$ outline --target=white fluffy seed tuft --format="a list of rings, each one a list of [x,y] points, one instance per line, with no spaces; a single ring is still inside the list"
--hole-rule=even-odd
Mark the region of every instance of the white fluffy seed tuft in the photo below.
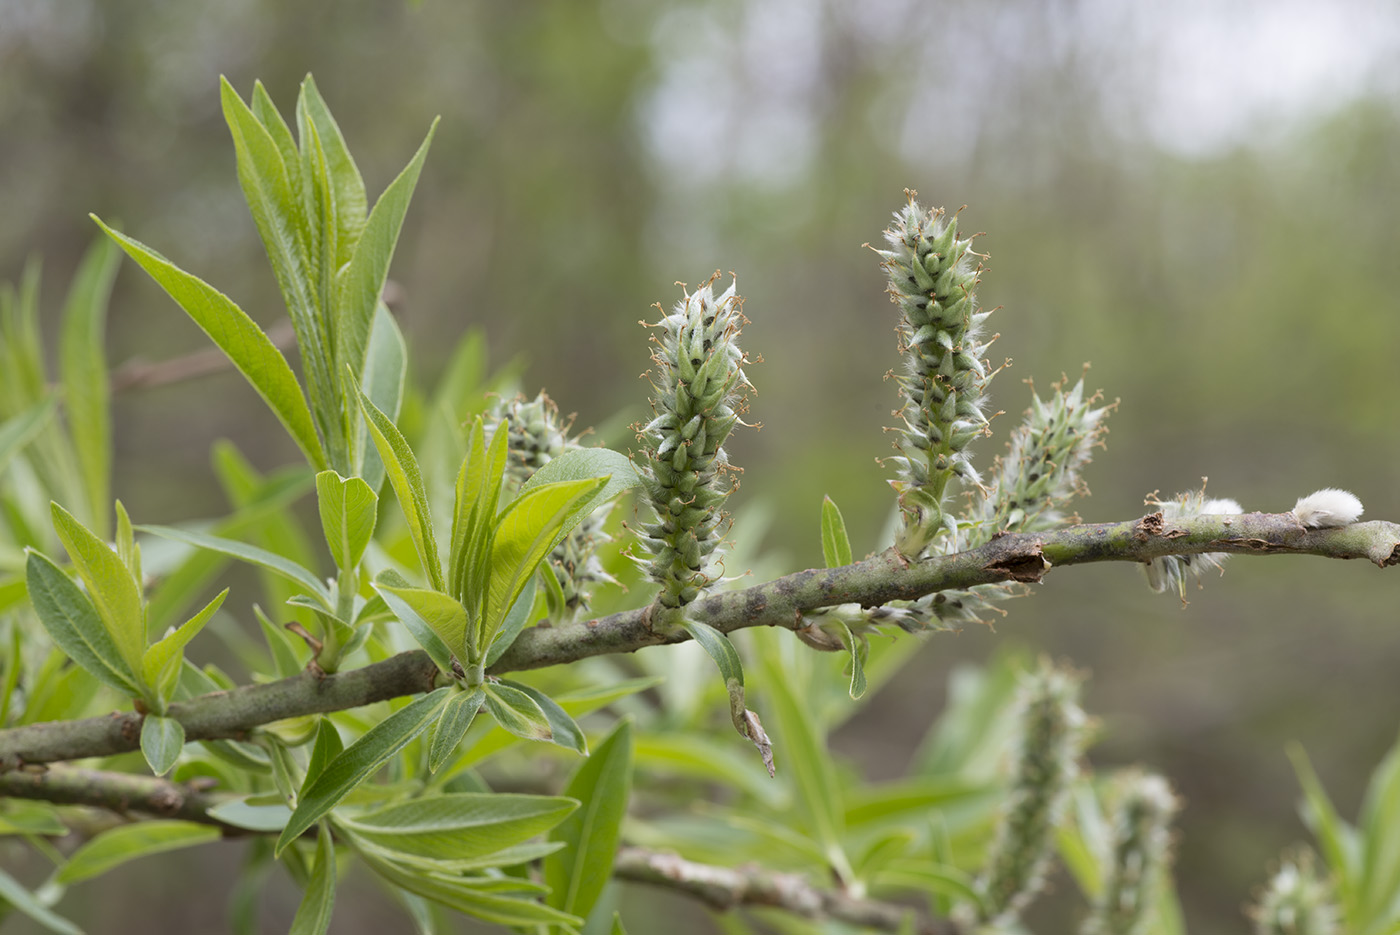
[[[1364,509],[1360,500],[1350,492],[1334,488],[1325,488],[1299,499],[1292,512],[1302,525],[1314,528],[1346,526],[1356,521],[1362,514]]]

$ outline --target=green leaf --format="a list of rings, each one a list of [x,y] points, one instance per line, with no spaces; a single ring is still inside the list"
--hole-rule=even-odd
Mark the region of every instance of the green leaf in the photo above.
[[[313,467],[319,470],[326,467],[325,456],[304,396],[286,359],[256,323],[232,301],[196,277],[181,270],[160,254],[109,227],[94,215],[93,220],[148,272],[224,352],[280,419]]]
[[[344,746],[338,730],[329,717],[320,717],[317,726],[317,731],[302,787],[305,791],[321,774],[327,765],[343,752]]]
[[[86,672],[125,695],[140,696],[138,680],[120,653],[88,596],[52,561],[37,551],[29,550],[26,568],[26,583],[35,611],[56,645]]]
[[[29,917],[47,929],[60,935],[82,935],[82,930],[72,923],[52,912],[27,889],[2,869],[0,872],[0,899]]]
[[[334,307],[337,313],[336,352],[342,371],[348,366],[358,379],[363,373],[371,330],[405,215],[437,125],[435,119],[426,137],[409,163],[381,195],[368,217],[348,261],[337,273]],[[337,165],[337,151],[332,147],[329,160],[333,175],[343,167]],[[351,161],[348,168],[353,171],[354,167]]]
[[[269,649],[273,661],[274,671],[277,677],[286,678],[298,674],[303,667],[297,656],[297,644],[302,641],[297,640],[283,627],[279,627],[271,621],[258,605],[254,605],[254,613]]]
[[[223,802],[207,810],[207,814],[221,822],[241,828],[262,833],[280,832],[285,826],[291,814],[291,809],[282,803],[254,804],[246,800],[240,799]]]
[[[568,450],[548,462],[530,476],[521,489],[522,493],[548,483],[606,477],[606,483],[594,503],[601,504],[640,484],[640,480],[630,458],[625,454],[606,448],[577,448]]]
[[[162,776],[173,767],[183,748],[185,740],[185,732],[182,724],[172,718],[148,714],[143,721],[140,744],[143,755],[155,775]]]
[[[393,853],[440,860],[473,860],[513,846],[556,826],[578,807],[579,803],[572,798],[500,793],[457,793],[419,796],[363,815],[337,819],[358,837]]]
[[[503,622],[500,631],[487,650],[485,661],[487,667],[493,665],[508,649],[528,623],[535,600],[539,576],[532,576]],[[541,574],[553,577],[552,569],[544,568]]]
[[[1394,924],[1400,909],[1397,895],[1400,891],[1400,843],[1394,831],[1400,823],[1400,745],[1392,747],[1385,757],[1372,773],[1360,810],[1357,828],[1361,836],[1362,850],[1361,900],[1365,917]]]
[[[58,504],[50,504],[55,530],[87,587],[88,595],[131,672],[139,671],[146,644],[144,610],[141,589],[119,557],[103,540],[99,539]]]
[[[839,633],[850,657],[851,673],[849,688],[849,694],[852,699],[860,699],[868,689],[864,668],[865,659],[868,652],[868,645],[864,640],[856,636],[845,622],[838,619],[836,623],[839,628]]]
[[[631,721],[623,720],[614,730],[578,768],[563,793],[581,802],[582,807],[550,833],[550,840],[563,841],[568,846],[543,860],[543,878],[551,890],[546,899],[547,904],[585,918],[591,911],[609,880],[620,837],[620,830],[630,796],[632,777]]]
[[[1321,851],[1336,877],[1342,903],[1359,909],[1361,856],[1356,831],[1338,815],[1334,807],[1303,748],[1296,743],[1288,745],[1287,752],[1304,793],[1305,807],[1303,811],[1304,821],[1317,839]]]
[[[301,586],[309,594],[328,612],[333,612],[333,604],[329,591],[313,572],[286,558],[269,551],[234,540],[197,531],[158,525],[142,525],[137,528],[145,532],[230,556],[252,564],[279,575]]]
[[[627,935],[621,919],[620,912],[614,912],[613,923],[611,931],[611,935]]]
[[[337,270],[348,260],[364,226],[367,210],[367,198],[363,181],[338,125],[321,96],[312,76],[308,75],[301,85],[298,103],[298,120],[312,125],[325,157],[336,224],[336,247],[332,268]]]
[[[417,617],[436,634],[447,648],[463,660],[467,659],[465,640],[468,618],[466,610],[459,601],[441,592],[427,589],[376,584],[379,593],[385,597],[387,603],[390,596],[397,598],[409,607]]]
[[[745,698],[744,677],[741,661],[736,649],[722,632],[704,623],[682,619],[681,625],[715,662],[725,682],[732,722],[740,735],[750,740],[758,750],[771,777],[775,772],[771,743],[757,715],[747,708]]]
[[[561,705],[539,690],[531,686],[510,680],[502,679],[499,684],[516,689],[533,699],[544,715],[549,725],[551,735],[549,739],[554,743],[572,750],[583,756],[588,756],[586,739],[577,724]]]
[[[508,926],[550,925],[576,927],[582,923],[582,919],[535,901],[486,891],[484,887],[496,884],[481,877],[464,877],[439,873],[425,873],[416,867],[411,870],[378,856],[371,848],[359,851],[367,866],[392,884],[457,911],[485,921]]]
[[[110,393],[104,343],[108,303],[120,256],[111,240],[104,237],[94,242],[85,255],[76,272],[65,303],[60,341],[60,363],[69,428],[87,502],[87,514],[99,538],[106,538],[112,446],[110,414]]]
[[[822,846],[833,868],[842,879],[849,879],[849,866],[840,841],[844,830],[844,806],[833,760],[826,747],[824,733],[804,695],[797,694],[801,677],[774,654],[763,654],[765,696],[771,703],[771,714],[776,717],[775,728],[790,766],[787,772],[793,784],[798,814],[802,816],[801,823]]]
[[[329,930],[336,889],[336,858],[334,840],[329,823],[321,822],[317,844],[317,859],[310,879],[289,931],[289,935],[322,935]]]
[[[377,517],[377,496],[369,484],[360,477],[343,478],[332,469],[316,474],[318,505],[324,533],[333,558],[343,573],[353,574],[373,534]]]
[[[222,833],[217,827],[185,821],[165,820],[149,820],[117,827],[99,834],[77,850],[55,875],[56,883],[69,885],[97,876],[133,859],[218,840]]]
[[[455,750],[473,721],[484,701],[484,692],[479,688],[472,691],[460,691],[448,701],[433,731],[429,754],[429,772],[436,772]]]
[[[418,613],[409,602],[396,594],[394,590],[413,590],[403,578],[391,570],[385,570],[375,577],[374,587],[396,618],[405,626],[443,672],[452,673],[452,652],[432,628]]]
[[[534,698],[509,685],[488,682],[483,686],[487,708],[500,726],[510,733],[523,739],[548,741],[552,739],[552,728],[545,714]]]
[[[828,569],[851,564],[853,558],[844,520],[838,507],[829,496],[825,496],[822,504],[821,525],[821,537],[824,560]]]
[[[403,396],[407,366],[407,347],[403,336],[389,309],[381,301],[375,318],[359,383],[367,397],[392,420],[397,419]],[[368,428],[357,420],[358,429],[355,450],[360,466],[360,474],[375,492],[381,488],[385,474],[385,466],[370,439]]]
[[[52,417],[57,407],[57,399],[50,394],[20,413],[0,424],[0,471],[4,470],[10,460],[35,438],[39,435]]]
[[[355,787],[370,777],[373,773],[433,722],[450,689],[444,688],[419,697],[372,728],[337,756],[302,794],[292,815],[277,842],[276,850],[278,854],[336,805]]]
[[[315,268],[308,251],[308,235],[316,220],[307,218],[299,191],[298,169],[288,165],[283,150],[269,128],[250,109],[224,77],[220,80],[222,109],[234,143],[241,187],[282,293],[297,338],[318,420],[333,450],[338,446],[332,430],[337,420],[327,418],[326,408],[336,403],[334,362],[327,346],[328,333],[315,289]],[[318,469],[326,465],[312,461]]]
[[[585,514],[588,507],[595,503],[606,482],[600,478],[545,484],[523,493],[505,508],[498,519],[490,557],[491,574],[486,604],[485,624],[482,637],[488,646],[510,610],[541,562]]]
[[[184,648],[218,610],[229,592],[227,587],[194,616],[179,627],[148,648],[143,655],[141,666],[143,680],[161,699],[169,700],[178,680]]]
[[[441,565],[434,537],[426,492],[416,457],[402,434],[390,419],[360,390],[359,395],[361,408],[409,527],[410,534],[430,582],[435,590],[446,591]]]
[[[451,592],[466,600],[472,600],[478,607],[491,571],[489,558],[497,507],[507,458],[508,433],[503,422],[498,426],[489,446],[486,442],[483,419],[477,415],[467,433],[467,448],[456,479],[448,574]],[[475,646],[479,634],[473,633],[472,639]]]

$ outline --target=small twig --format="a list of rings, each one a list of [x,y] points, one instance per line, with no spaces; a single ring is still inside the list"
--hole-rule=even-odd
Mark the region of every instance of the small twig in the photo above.
[[[960,935],[964,930],[951,920],[930,918],[911,907],[885,902],[856,898],[839,891],[814,888],[803,875],[775,872],[751,866],[734,869],[692,862],[676,855],[627,846],[618,852],[612,873],[619,879],[663,887],[696,898],[719,912],[747,906],[775,908],[799,917],[818,921],[835,920],[867,930],[886,932],[910,931],[919,935]],[[912,916],[913,927],[905,927]]]
[[[110,383],[113,393],[153,387],[181,382],[229,370],[234,366],[222,349],[210,348],[162,361],[149,362],[139,359],[129,360],[111,372]],[[282,321],[266,330],[267,335],[274,345],[283,350],[295,346],[295,334],[290,321]]]

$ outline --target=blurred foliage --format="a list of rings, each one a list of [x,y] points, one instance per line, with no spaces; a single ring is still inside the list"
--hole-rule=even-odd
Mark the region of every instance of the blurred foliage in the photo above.
[[[1015,379],[1051,380],[1092,360],[1089,382],[1124,400],[1081,513],[1089,520],[1131,517],[1147,492],[1176,493],[1211,475],[1210,491],[1254,509],[1285,509],[1299,493],[1333,484],[1356,490],[1376,518],[1400,515],[1389,467],[1400,448],[1392,417],[1400,276],[1389,234],[1400,211],[1400,117],[1384,80],[1305,118],[1269,122],[1239,142],[1182,155],[1148,134],[1142,75],[1159,39],[1114,26],[1103,5],[1087,2],[701,2],[652,5],[630,0],[423,4],[69,2],[7,0],[0,14],[0,270],[13,280],[32,253],[63,283],[92,238],[86,214],[141,220],[143,237],[198,274],[217,270],[236,301],[267,325],[279,303],[238,190],[214,89],[220,72],[244,89],[258,76],[281,105],[312,70],[377,192],[401,165],[434,113],[444,118],[397,256],[398,310],[420,371],[437,372],[466,326],[482,326],[494,363],[524,354],[523,390],[542,387],[612,446],[628,447],[627,423],[642,413],[645,335],[634,323],[716,269],[737,271],[746,306],[760,432],[736,438],[733,459],[747,469],[735,508],[772,512],[768,544],[804,566],[820,562],[815,504],[838,491],[857,555],[874,548],[887,515],[886,473],[871,459],[888,451],[894,318],[869,251],[902,187],[956,210],[992,257],[981,296],[1004,334],[991,353],[1014,358],[992,400],[1012,417],[1030,401]],[[900,773],[931,710],[941,704],[951,667],[1010,639],[1049,649],[1094,669],[1089,706],[1112,713],[1093,758],[1110,764],[1146,760],[1171,777],[1186,800],[1177,868],[1192,933],[1236,929],[1240,894],[1298,829],[1284,742],[1302,740],[1347,815],[1400,720],[1392,688],[1399,643],[1381,581],[1367,568],[1327,568],[1305,576],[1241,561],[1186,608],[1147,599],[1121,566],[1054,577],[992,634],[979,629],[935,640],[834,740],[876,779]],[[263,471],[291,461],[293,450],[236,376],[219,374],[197,393],[167,386],[118,396],[114,493],[151,521],[223,512],[208,446],[226,435]],[[121,275],[114,298],[108,359],[169,358],[205,345],[150,282]],[[45,330],[55,331],[60,290],[42,297]],[[167,469],[157,478],[139,456],[157,444]]]

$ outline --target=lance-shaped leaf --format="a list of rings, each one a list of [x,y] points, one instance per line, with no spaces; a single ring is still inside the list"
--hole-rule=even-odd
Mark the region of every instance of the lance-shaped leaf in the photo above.
[[[228,593],[227,587],[194,616],[145,650],[141,665],[142,680],[162,699],[170,699],[177,682],[183,657],[183,649],[220,607]]]
[[[450,650],[464,660],[468,658],[465,648],[465,638],[468,621],[467,611],[459,601],[441,592],[425,589],[377,584],[377,589],[387,599],[391,595],[408,605],[415,615],[434,632]]]
[[[607,481],[606,477],[545,484],[523,493],[504,510],[498,520],[492,545],[490,563],[491,571],[482,639],[488,645],[540,563],[596,502]]]
[[[443,672],[452,672],[452,652],[437,634],[409,603],[390,589],[412,589],[406,580],[391,570],[385,570],[377,576],[374,585],[384,603],[408,630]]]
[[[330,201],[334,206],[335,231],[332,269],[338,269],[348,261],[365,223],[367,208],[367,198],[363,181],[338,125],[321,96],[312,76],[308,75],[302,82],[297,105],[297,118],[304,137],[310,137],[312,128],[324,156]]]
[[[465,600],[470,599],[479,604],[492,568],[488,561],[497,508],[507,457],[508,433],[504,424],[498,426],[488,448],[482,418],[477,416],[467,434],[467,450],[458,473],[455,490],[454,510],[449,557],[449,583],[453,593]]]
[[[448,701],[433,731],[429,751],[429,772],[436,772],[455,750],[484,702],[484,692],[478,687],[475,691],[460,691]]]
[[[288,166],[282,149],[272,132],[243,101],[226,79],[221,78],[221,103],[235,147],[240,184],[283,295],[296,336],[323,432],[331,429],[322,410],[335,401],[334,363],[314,288],[307,239],[309,225],[317,221],[306,218],[295,171]]]
[[[339,822],[361,839],[397,854],[444,860],[473,860],[513,846],[556,826],[578,807],[578,801],[565,797],[488,793],[459,793],[422,796],[351,818],[338,818]]]
[[[392,420],[397,418],[402,401],[407,367],[407,349],[405,340],[389,309],[381,302],[375,317],[359,383],[367,397]],[[353,452],[360,474],[374,491],[379,491],[385,476],[385,466],[370,438],[368,428],[361,423],[356,413],[350,413],[356,416],[355,446]]]
[[[540,706],[532,697],[509,685],[487,682],[483,686],[487,708],[500,726],[510,733],[525,739],[547,741],[552,739],[552,727]]]
[[[597,503],[602,503],[640,484],[640,480],[630,458],[622,453],[606,448],[572,448],[550,460],[531,476],[522,487],[523,492],[548,483],[596,478],[606,478],[607,482],[598,496]]]
[[[309,788],[322,773],[327,765],[335,760],[344,750],[343,742],[337,729],[332,721],[325,716],[318,719],[316,735],[308,762],[302,788]]]
[[[442,569],[433,532],[425,488],[416,457],[399,429],[363,392],[359,391],[360,404],[371,434],[409,526],[410,534],[430,582],[436,590],[445,591]]]
[[[588,754],[586,739],[575,721],[562,706],[547,695],[535,688],[519,682],[502,679],[499,684],[514,689],[530,697],[539,707],[548,722],[551,732],[550,741],[570,749],[584,756]]]
[[[334,838],[328,822],[322,822],[318,836],[316,862],[302,899],[289,931],[289,935],[322,935],[329,930],[336,889],[336,860]]]
[[[222,836],[218,827],[185,821],[150,820],[120,826],[101,833],[79,848],[55,875],[56,882],[66,886],[97,876],[133,859],[217,840]]]
[[[550,840],[565,842],[565,848],[545,858],[543,865],[544,881],[552,888],[546,900],[549,905],[585,918],[591,912],[610,877],[632,784],[631,722],[624,720],[614,730],[578,768],[565,789],[565,795],[581,802],[582,806],[550,834]]]
[[[844,520],[838,507],[830,497],[826,496],[823,501],[821,519],[821,536],[823,557],[828,569],[851,564],[853,558]]]
[[[0,899],[29,917],[50,931],[63,935],[82,935],[82,930],[69,921],[55,914],[32,893],[7,873],[0,869]]]
[[[726,686],[732,722],[739,733],[753,743],[760,753],[771,777],[775,772],[771,743],[758,717],[746,707],[743,668],[737,650],[723,633],[707,624],[696,621],[682,620],[680,625],[711,657],[719,669]]]
[[[11,458],[17,454],[40,433],[52,417],[57,405],[56,398],[50,394],[32,406],[0,424],[0,471],[4,470]]]
[[[420,697],[373,727],[336,757],[300,796],[297,806],[277,842],[275,850],[278,854],[337,804],[354,788],[366,779],[433,722],[450,689],[442,688]]]
[[[26,583],[34,609],[56,645],[80,667],[103,683],[126,695],[139,696],[138,679],[121,654],[91,600],[55,563],[37,551],[29,550],[26,565]]]
[[[369,484],[360,477],[343,478],[335,471],[329,470],[316,474],[318,505],[324,533],[333,558],[342,573],[353,574],[373,534],[377,517],[377,496]]]
[[[306,590],[322,608],[329,612],[333,612],[333,603],[329,591],[313,572],[286,558],[269,551],[234,540],[197,531],[157,525],[142,525],[137,528],[145,532],[230,556],[258,566],[296,583]]]
[[[407,166],[381,195],[366,221],[347,264],[338,268],[335,294],[337,354],[342,370],[347,366],[358,376],[363,370],[371,329],[406,211],[437,126],[435,119],[425,139]],[[332,161],[340,155],[332,148],[328,161],[333,173],[339,169]]]
[[[148,714],[143,721],[140,743],[142,752],[154,774],[161,777],[172,768],[183,748],[185,740],[185,732],[182,724],[172,718]]]
[[[304,396],[286,359],[256,323],[236,304],[203,281],[177,267],[158,252],[112,229],[95,216],[94,221],[126,251],[168,293],[223,351],[278,416],[313,467],[323,470],[326,466],[324,452]]]
[[[109,238],[101,237],[86,253],[74,277],[64,306],[60,344],[60,363],[69,428],[88,506],[87,514],[99,538],[107,537],[107,513],[111,459],[110,393],[104,346],[105,326],[109,297],[121,255]]]
[[[541,577],[558,582],[547,568],[544,575],[531,577],[504,621],[498,634],[487,650],[485,661],[487,667],[493,665],[506,651],[529,622],[537,591],[537,584]]]
[[[358,852],[367,866],[390,883],[461,913],[489,922],[512,927],[521,927],[546,925],[566,926],[572,931],[582,924],[582,919],[533,900],[492,891],[489,887],[508,885],[525,888],[524,881],[514,880],[502,881],[479,877],[463,877],[454,873],[426,872],[419,866],[408,867],[381,857],[375,849],[368,847]]]
[[[140,671],[142,655],[146,647],[145,623],[141,589],[116,552],[56,503],[50,503],[54,528],[86,586],[92,602],[128,667],[133,672]]]

